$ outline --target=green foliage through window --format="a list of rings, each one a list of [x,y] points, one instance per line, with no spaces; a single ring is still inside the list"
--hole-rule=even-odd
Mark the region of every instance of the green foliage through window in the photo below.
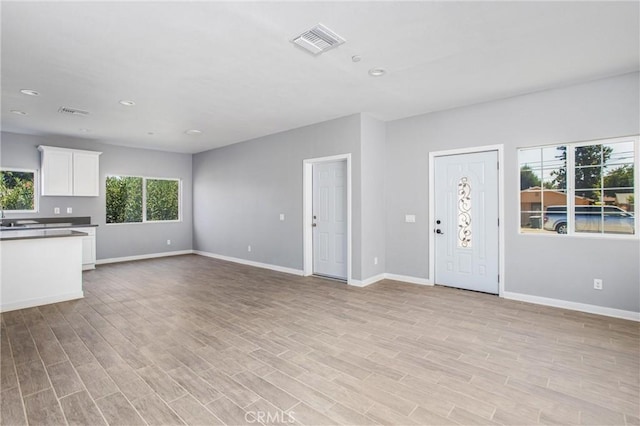
[[[175,180],[146,179],[146,221],[179,220],[179,182]]]
[[[521,173],[521,190],[527,189],[540,186],[541,182],[540,178],[533,172],[531,168],[528,164],[525,164],[520,167]]]
[[[135,223],[151,221],[172,221],[179,220],[180,185],[178,180],[172,179],[154,179],[141,177],[123,176],[109,176],[106,180],[106,223]]]
[[[135,177],[111,176],[106,178],[106,223],[129,223],[142,222],[142,177]]]
[[[35,211],[35,172],[31,171],[5,170],[0,170],[0,206],[3,211]]]

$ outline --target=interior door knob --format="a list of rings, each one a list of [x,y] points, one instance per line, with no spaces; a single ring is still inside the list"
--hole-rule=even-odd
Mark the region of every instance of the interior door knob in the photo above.
[[[317,227],[317,224],[316,223],[312,223],[312,227]]]
[[[439,234],[443,235],[443,233],[440,229],[436,229],[435,231],[438,235]]]

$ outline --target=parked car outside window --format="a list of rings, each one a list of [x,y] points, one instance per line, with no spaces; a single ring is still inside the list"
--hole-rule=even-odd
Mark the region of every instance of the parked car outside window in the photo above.
[[[608,233],[631,234],[635,233],[633,214],[625,211],[617,206],[610,206],[588,205],[588,206],[575,206],[575,228],[576,232]],[[567,234],[567,206],[562,206],[549,206],[546,210],[544,216],[544,229],[550,231],[554,231],[560,234]]]

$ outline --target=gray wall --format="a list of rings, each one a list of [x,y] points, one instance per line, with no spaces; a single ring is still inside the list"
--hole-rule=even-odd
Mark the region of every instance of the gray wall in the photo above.
[[[453,110],[423,115],[387,123],[387,160],[386,193],[387,219],[386,234],[387,272],[424,278],[428,278],[428,152],[485,145],[504,144],[505,198],[505,287],[506,291],[640,312],[640,244],[638,239],[623,240],[576,237],[522,235],[518,233],[518,179],[517,148],[522,147],[640,134],[639,73],[633,73],[617,77]],[[604,291],[593,290],[593,278],[603,278]],[[417,214],[416,224],[408,224],[403,221],[405,213]]]
[[[58,216],[91,216],[92,222],[98,224],[97,233],[97,259],[104,259],[192,249],[192,156],[188,154],[180,154],[115,146],[88,140],[57,136],[42,136],[22,135],[3,132],[0,150],[0,164],[4,167],[14,167],[40,170],[40,155],[37,145],[45,145],[104,152],[100,157],[100,167],[101,191],[99,197],[39,197],[39,212],[34,214],[15,214],[7,213],[6,217],[54,217],[54,207],[60,207],[61,213],[65,213],[67,207],[73,207],[72,215],[62,214]],[[182,222],[170,223],[154,223],[111,225],[105,224],[105,177],[112,174],[135,175],[154,177],[180,178],[182,182]],[[165,243],[168,239],[172,240],[170,246]]]
[[[361,160],[362,182],[361,200],[362,216],[361,222],[362,230],[362,278],[365,279],[385,272],[386,256],[386,207],[385,203],[386,141],[386,127],[385,123],[362,114],[361,125]],[[378,257],[378,265],[374,264],[374,257]]]
[[[41,197],[39,216],[53,216],[53,207],[73,207],[75,216],[92,216],[98,227],[98,259],[192,249],[296,269],[303,269],[302,230],[302,160],[351,152],[353,203],[352,276],[360,281],[384,272],[421,278],[428,277],[428,156],[431,151],[499,144],[505,147],[505,275],[505,291],[640,312],[640,242],[635,240],[525,235],[518,234],[518,177],[517,148],[640,134],[639,73],[618,77],[385,123],[361,114],[349,116],[193,155],[125,148],[80,139],[3,134],[0,165],[39,169],[38,144],[103,151],[101,162],[102,188],[106,173],[182,178],[183,182],[183,223],[104,226],[104,194],[97,198]],[[593,291],[592,278],[604,279],[604,291]],[[404,223],[404,214],[416,214],[416,223]],[[280,222],[279,213],[285,213],[286,221]],[[378,265],[373,264],[373,257],[379,257]],[[196,200],[192,214],[192,198]]]
[[[194,210],[194,249],[211,253],[301,270],[303,266],[303,180],[303,160],[307,159],[347,153],[352,153],[352,215],[353,219],[352,242],[352,274],[354,279],[361,279],[361,269],[361,191],[360,148],[361,116],[357,114],[240,143],[194,155],[193,166],[194,198],[196,202]],[[279,213],[285,213],[285,222],[279,220]],[[247,251],[247,245],[252,245],[252,252]]]

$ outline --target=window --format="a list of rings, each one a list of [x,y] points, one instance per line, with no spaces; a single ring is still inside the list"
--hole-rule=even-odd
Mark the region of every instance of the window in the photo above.
[[[637,137],[631,137],[581,143],[520,149],[518,153],[520,176],[520,229],[522,233],[589,235],[615,234],[636,235],[635,200],[637,182],[636,169]]]
[[[175,221],[179,220],[179,180],[157,179],[146,179],[146,221]]]
[[[11,169],[10,168],[0,170],[0,207],[3,211],[10,212],[37,212],[36,195],[36,174],[35,170]]]
[[[180,221],[180,180],[176,179],[150,178],[130,176],[108,176],[106,180],[106,223],[110,224],[119,223],[130,223],[176,221]]]

